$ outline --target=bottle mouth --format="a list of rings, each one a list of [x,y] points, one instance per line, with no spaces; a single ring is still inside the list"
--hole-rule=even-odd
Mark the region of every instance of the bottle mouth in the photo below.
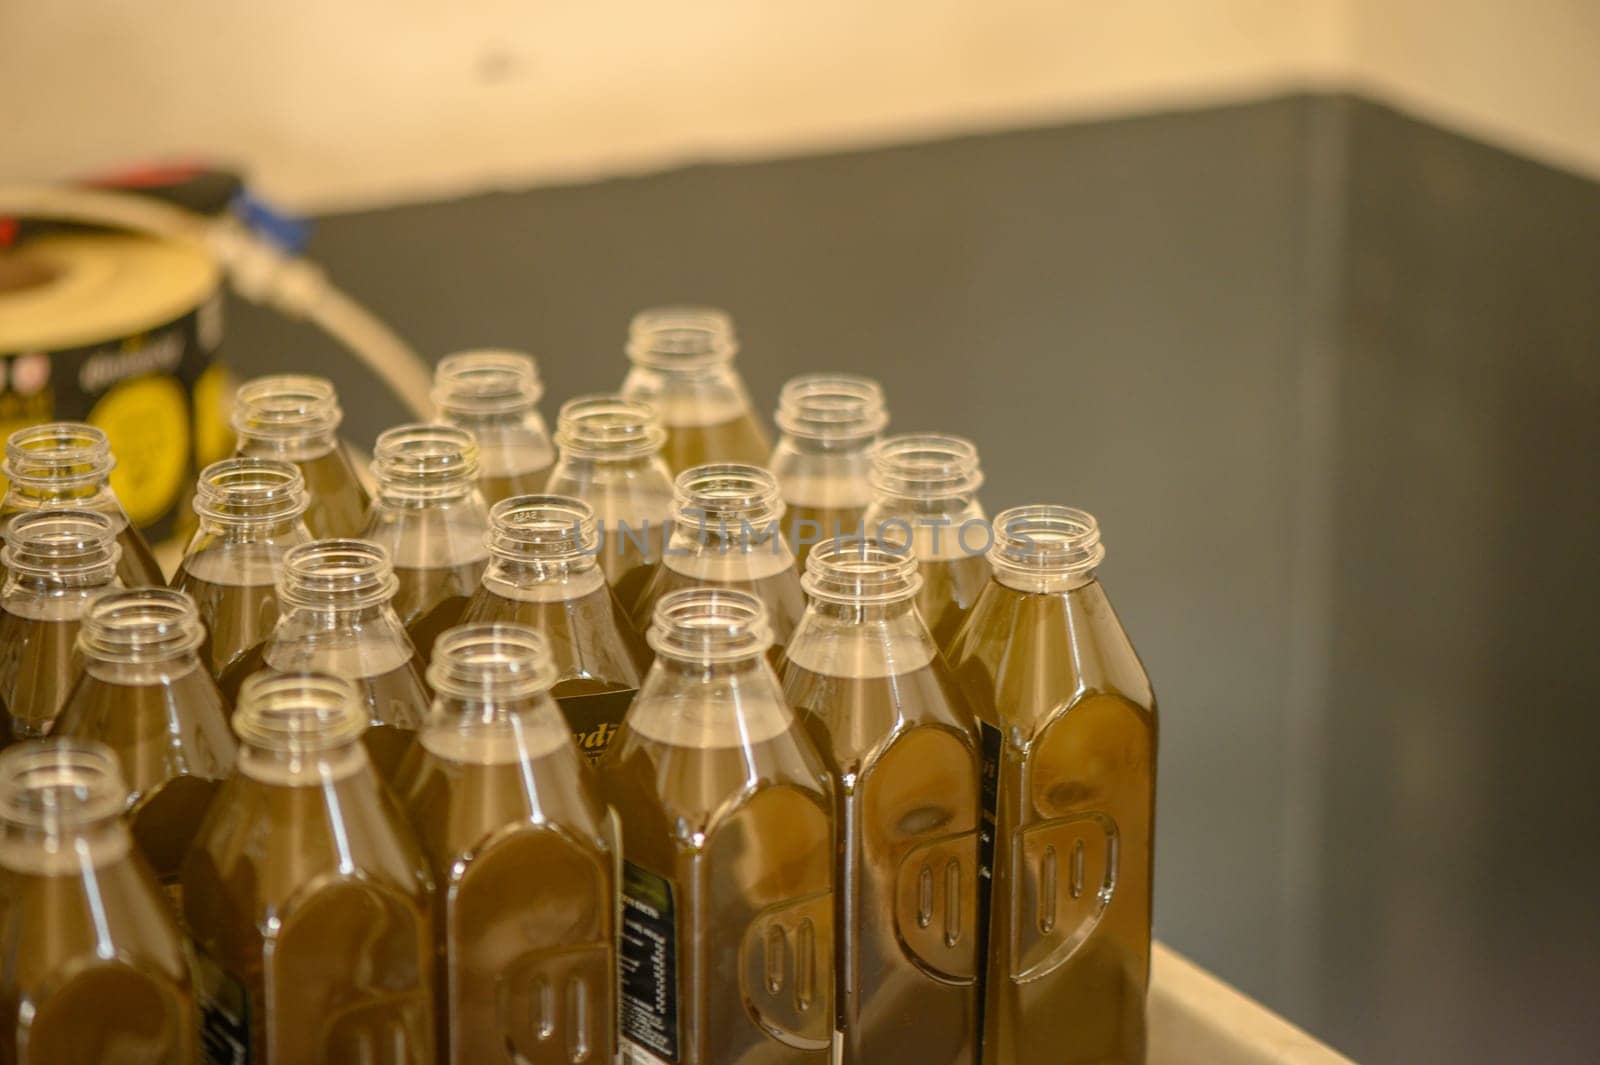
[[[234,428],[241,436],[277,442],[293,442],[334,433],[342,421],[342,413],[333,384],[325,378],[309,375],[269,375],[247,381],[238,388],[232,420]]]
[[[96,741],[59,737],[17,743],[0,754],[0,820],[19,828],[49,832],[76,828],[117,816],[125,807],[128,793],[116,758],[110,748]]]
[[[767,611],[762,601],[752,593],[726,588],[689,588],[665,595],[657,602],[647,636],[648,645],[660,656],[691,663],[712,664],[762,656],[770,648],[773,638]]]
[[[507,561],[525,563],[565,563],[582,560],[595,560],[599,549],[599,531],[596,515],[589,504],[573,497],[554,495],[523,495],[502,500],[491,509],[488,547],[493,556]]]
[[[34,577],[87,576],[101,572],[110,580],[121,557],[121,547],[116,541],[121,526],[109,515],[99,511],[53,509],[18,513],[5,527],[5,546],[0,551],[0,562],[12,573]]]
[[[885,438],[874,448],[869,479],[875,490],[881,494],[921,500],[949,498],[974,494],[983,482],[976,445],[963,437],[942,434],[904,434]]]
[[[531,355],[504,349],[478,349],[446,355],[436,367],[431,398],[440,411],[458,417],[490,416],[521,413],[533,409],[543,396],[543,387],[536,360]]]
[[[826,443],[861,443],[878,435],[889,424],[882,388],[874,379],[848,374],[820,373],[798,376],[788,381],[781,390],[776,420],[779,429],[788,436]]]
[[[674,483],[675,512],[680,523],[705,530],[738,529],[742,524],[765,525],[781,519],[785,509],[777,479],[771,472],[761,467],[746,464],[716,463],[689,468],[678,475]]]
[[[457,626],[443,633],[435,643],[427,676],[430,686],[441,696],[478,701],[522,698],[548,691],[556,683],[557,673],[547,642],[538,632],[524,625],[498,623]]]
[[[59,490],[74,487],[98,485],[105,482],[115,467],[107,436],[102,430],[84,423],[54,422],[17,430],[8,437],[3,472],[14,483],[22,488]]]
[[[285,552],[277,589],[280,602],[295,607],[350,609],[389,603],[397,591],[398,584],[388,552],[380,545],[360,539],[323,539],[295,545]]]
[[[467,493],[475,488],[480,466],[478,445],[472,432],[450,425],[415,423],[392,428],[381,433],[377,439],[371,468],[380,492],[387,495],[421,499],[451,497]]]
[[[309,507],[309,499],[303,475],[295,464],[272,459],[239,457],[222,460],[208,466],[200,473],[192,507],[200,517],[222,522],[255,523],[273,523],[299,518]]]
[[[140,588],[107,592],[95,598],[84,619],[78,638],[79,649],[87,656],[102,661],[133,664],[170,660],[196,651],[204,641],[205,631],[194,600],[185,592],[166,588]]]
[[[907,546],[899,548],[874,540],[856,537],[826,539],[813,547],[807,558],[802,584],[808,596],[826,602],[850,605],[886,604],[914,598],[922,584],[916,559]]]
[[[726,312],[714,308],[689,306],[669,306],[649,309],[636,314],[630,323],[626,353],[634,364],[661,370],[696,370],[727,363],[739,351],[733,323]]]
[[[367,717],[360,704],[356,688],[343,678],[317,673],[280,673],[258,672],[245,680],[240,690],[239,708],[233,716],[233,728],[242,742],[261,749],[291,755],[303,755],[348,745],[359,739],[368,727]]]
[[[616,394],[594,394],[572,398],[560,408],[555,441],[564,453],[593,457],[628,457],[656,454],[666,441],[666,433],[654,408],[645,403],[626,399]]]
[[[1076,577],[1093,571],[1106,556],[1096,519],[1084,510],[1058,505],[1030,505],[1008,509],[997,515],[993,523],[995,539],[988,555],[1000,576],[1045,582],[1055,579]]]

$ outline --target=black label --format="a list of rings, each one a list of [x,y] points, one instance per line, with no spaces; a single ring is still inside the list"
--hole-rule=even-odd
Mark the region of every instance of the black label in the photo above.
[[[597,761],[613,739],[629,706],[637,693],[635,689],[624,689],[619,691],[559,698],[558,702],[573,732],[578,747],[592,762]]]
[[[679,1061],[676,919],[673,886],[669,881],[626,861],[623,874],[622,927],[620,959],[621,993],[620,1025],[624,1038],[673,1065]]]
[[[201,1061],[206,1065],[248,1065],[252,1062],[248,995],[243,985],[208,957],[196,952],[194,969],[199,1022]]]
[[[981,800],[979,834],[979,870],[977,923],[979,989],[977,1011],[977,1028],[981,1047],[984,1029],[990,940],[997,830],[997,820],[1003,739],[1001,730],[980,720],[979,724],[982,759]]]

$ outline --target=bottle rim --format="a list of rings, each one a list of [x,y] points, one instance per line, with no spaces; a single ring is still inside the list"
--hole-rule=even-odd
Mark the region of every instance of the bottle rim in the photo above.
[[[310,502],[303,475],[295,464],[270,458],[233,457],[210,464],[201,471],[191,507],[200,518],[227,523],[250,524],[276,523],[301,517],[307,511]]]
[[[292,607],[335,609],[354,609],[389,603],[399,588],[388,550],[375,542],[352,538],[330,538],[297,544],[284,552],[282,567],[277,583],[277,595],[280,603]]]
[[[234,731],[242,743],[273,752],[297,756],[338,748],[358,741],[369,725],[354,684],[343,678],[317,672],[279,672],[261,671],[247,677],[241,687],[237,708],[232,719]]]
[[[537,361],[532,355],[510,349],[483,348],[460,351],[444,356],[436,366],[431,397],[436,408],[443,413],[465,418],[522,413],[535,409],[544,392]]]
[[[548,643],[542,635],[527,625],[504,623],[467,624],[446,630],[436,641],[426,678],[438,696],[477,701],[524,698],[549,691],[557,681],[557,671]]]
[[[877,605],[904,601],[915,597],[923,583],[916,557],[908,546],[900,547],[869,538],[848,536],[827,539],[814,546],[808,556],[801,582],[806,593],[814,600],[843,605]]]
[[[490,529],[486,543],[492,556],[505,561],[524,563],[567,563],[597,559],[599,544],[598,520],[591,505],[574,497],[551,494],[529,494],[510,497],[494,505],[490,511]]]
[[[976,492],[983,482],[976,445],[966,438],[949,434],[925,433],[908,433],[882,438],[873,450],[869,481],[878,494],[920,500],[930,500],[966,496]]]
[[[578,395],[564,403],[559,410],[555,442],[563,453],[594,458],[618,458],[658,454],[665,443],[667,435],[654,408],[647,403],[627,399],[617,394],[597,394]]]
[[[22,428],[11,433],[7,440],[5,459],[0,471],[15,485],[35,489],[66,488],[105,483],[117,464],[104,431],[87,423],[60,421]]]
[[[696,587],[669,593],[657,601],[646,637],[648,644],[657,655],[677,661],[708,665],[762,657],[773,644],[773,636],[767,610],[761,599],[749,592],[728,588]]]
[[[194,599],[185,592],[163,586],[105,591],[93,600],[82,622],[77,640],[78,648],[85,656],[99,661],[132,664],[167,661],[194,653],[204,643],[205,631]]]
[[[760,466],[735,463],[710,463],[684,469],[674,480],[674,507],[680,526],[705,528],[736,526],[741,522],[764,525],[780,520],[786,510],[778,480],[772,472]]]
[[[109,747],[98,741],[66,737],[50,737],[16,743],[0,754],[0,821],[23,829],[50,832],[73,829],[118,816],[126,806],[128,791],[116,756]]]
[[[380,495],[410,499],[451,498],[474,491],[480,468],[479,447],[475,436],[466,429],[442,423],[409,423],[385,430],[377,436],[371,467]]]
[[[626,352],[633,364],[663,371],[695,371],[728,363],[739,352],[732,318],[724,311],[712,307],[677,305],[650,308],[637,313],[630,321]]]
[[[889,421],[882,386],[875,379],[846,373],[812,373],[791,378],[781,389],[775,420],[781,432],[791,437],[814,441],[843,443],[866,442],[882,432]]]
[[[0,563],[13,574],[40,578],[100,575],[108,582],[113,578],[123,550],[117,540],[121,527],[110,515],[101,511],[60,508],[20,512],[7,522],[4,529],[4,547],[0,549]]]
[[[1095,570],[1105,557],[1099,526],[1094,516],[1081,509],[1053,504],[1035,504],[1010,508],[997,515],[994,521],[994,542],[989,553],[990,562],[1003,582],[1009,575],[1028,582],[1078,576]]]
[[[301,374],[280,374],[257,377],[241,384],[236,392],[231,424],[241,437],[288,443],[333,434],[342,422],[343,416],[334,385],[325,377]]]

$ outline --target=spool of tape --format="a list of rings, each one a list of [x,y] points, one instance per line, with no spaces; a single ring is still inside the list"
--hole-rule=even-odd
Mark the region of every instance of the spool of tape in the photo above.
[[[139,236],[93,232],[41,234],[0,256],[0,433],[51,420],[87,421],[106,431],[117,462],[111,483],[131,519],[155,541],[175,532],[197,468],[232,453],[234,441],[227,419],[234,385],[217,358],[223,334],[218,264],[196,246]]]

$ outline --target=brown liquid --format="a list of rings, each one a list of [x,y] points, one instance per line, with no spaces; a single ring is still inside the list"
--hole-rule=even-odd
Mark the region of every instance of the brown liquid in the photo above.
[[[989,563],[982,553],[951,558],[918,562],[923,582],[917,596],[918,607],[936,642],[947,657],[956,634],[988,582],[990,573]]]
[[[664,425],[667,437],[661,453],[673,474],[706,463],[740,463],[764,466],[772,450],[765,432],[752,413],[745,411],[728,420],[710,424]]]
[[[81,669],[81,662],[74,646],[81,626],[80,620],[43,620],[21,617],[0,609],[0,696],[10,713],[9,731],[13,739],[37,738],[48,734]]]
[[[478,588],[487,560],[480,559],[454,566],[433,568],[394,568],[399,586],[393,604],[424,663],[430,660],[433,644],[444,631],[458,624],[469,600]]]
[[[84,1065],[89,1062],[122,1065],[192,1065],[197,1059],[195,1002],[183,939],[165,900],[125,838],[119,841],[102,838],[89,843],[91,855],[98,851],[92,879],[84,876],[74,861],[70,869],[51,864],[29,867],[21,854],[0,870],[0,941],[5,942],[6,972],[0,983],[0,1062],[34,1065]]]
[[[325,454],[312,459],[296,462],[304,478],[310,502],[304,516],[305,524],[314,538],[359,537],[365,528],[369,497],[341,443]]]
[[[815,674],[790,661],[784,669],[785,692],[835,778],[838,984],[836,990],[843,1063],[858,1065],[903,1061],[929,1065],[969,1065],[976,1060],[978,1035],[977,928],[980,754],[969,715],[940,663],[893,676],[841,677]]]
[[[638,687],[652,657],[642,639],[626,624],[621,606],[605,585],[572,599],[545,600],[515,599],[500,595],[486,585],[479,588],[461,619],[467,623],[505,622],[530,626],[544,637],[558,672],[556,698]]]
[[[670,894],[669,919],[662,924],[674,941],[675,961],[664,975],[678,1055],[656,1052],[683,1065],[828,1065],[834,1017],[831,992],[833,920],[830,796],[821,784],[822,766],[789,732],[737,746],[685,747],[659,741],[625,725],[601,764],[607,798],[621,819],[629,885],[642,876]],[[651,994],[649,972],[630,972],[641,962],[637,945],[623,965],[623,1034],[638,1042],[637,994]],[[641,904],[661,910],[651,891],[630,886],[624,902],[625,921],[635,922]],[[625,928],[623,938],[625,960],[638,933]]]
[[[401,796],[439,886],[437,924],[440,1062],[458,1065],[511,1061],[533,1065],[570,1065],[575,1062],[609,1063],[614,1055],[615,977],[612,942],[615,899],[614,861],[608,816],[591,773],[562,735],[560,745],[516,760],[514,750],[497,752],[504,760],[491,764],[441,756],[423,742],[409,768]]]
[[[665,595],[684,588],[705,587],[723,587],[747,591],[759,597],[766,607],[773,638],[769,658],[775,666],[781,661],[782,652],[805,610],[806,600],[798,572],[790,566],[773,575],[752,580],[730,581],[711,581],[694,578],[663,564],[641,597],[633,613],[634,626],[641,632],[647,631],[654,606]]]
[[[803,572],[806,559],[812,547],[826,539],[859,536],[863,533],[862,520],[866,512],[866,506],[813,506],[789,503],[783,521],[786,538],[797,556],[797,568]]]
[[[258,649],[271,633],[279,614],[274,584],[218,584],[195,576],[184,563],[179,568],[172,585],[194,597],[201,619],[207,627],[207,639],[201,650],[202,659],[220,683],[252,651]],[[237,682],[243,677],[236,677],[224,693],[230,706],[237,699]]]
[[[668,534],[664,523],[652,523],[648,533],[631,530],[625,535],[609,528],[605,530],[598,559],[618,602],[630,615],[660,564]]]
[[[113,748],[133,799],[128,815],[135,841],[163,886],[176,886],[182,860],[217,788],[233,767],[234,741],[228,722],[228,710],[212,678],[198,665],[168,683],[117,684],[96,675],[108,667],[98,666],[84,673],[58,719],[55,734],[97,740]]]
[[[1145,999],[1149,979],[1152,853],[1157,717],[1149,682],[1098,581],[1067,593],[1025,594],[991,581],[953,653],[959,682],[986,729],[986,749],[992,753],[997,793],[983,1058],[1025,1065],[1135,1065],[1146,1060]],[[1023,747],[1002,738],[1015,732],[1024,737]]]
[[[552,466],[548,464],[540,468],[523,472],[506,474],[483,473],[479,479],[480,489],[489,507],[512,496],[543,493]]]
[[[198,953],[196,973],[206,1039],[220,1048],[217,1060],[233,1061],[236,1045],[253,1061],[300,1065],[360,1064],[423,1065],[434,1061],[432,895],[428,869],[395,803],[368,766],[340,775],[341,765],[326,779],[302,787],[237,771],[223,786],[183,868],[185,915]]]

